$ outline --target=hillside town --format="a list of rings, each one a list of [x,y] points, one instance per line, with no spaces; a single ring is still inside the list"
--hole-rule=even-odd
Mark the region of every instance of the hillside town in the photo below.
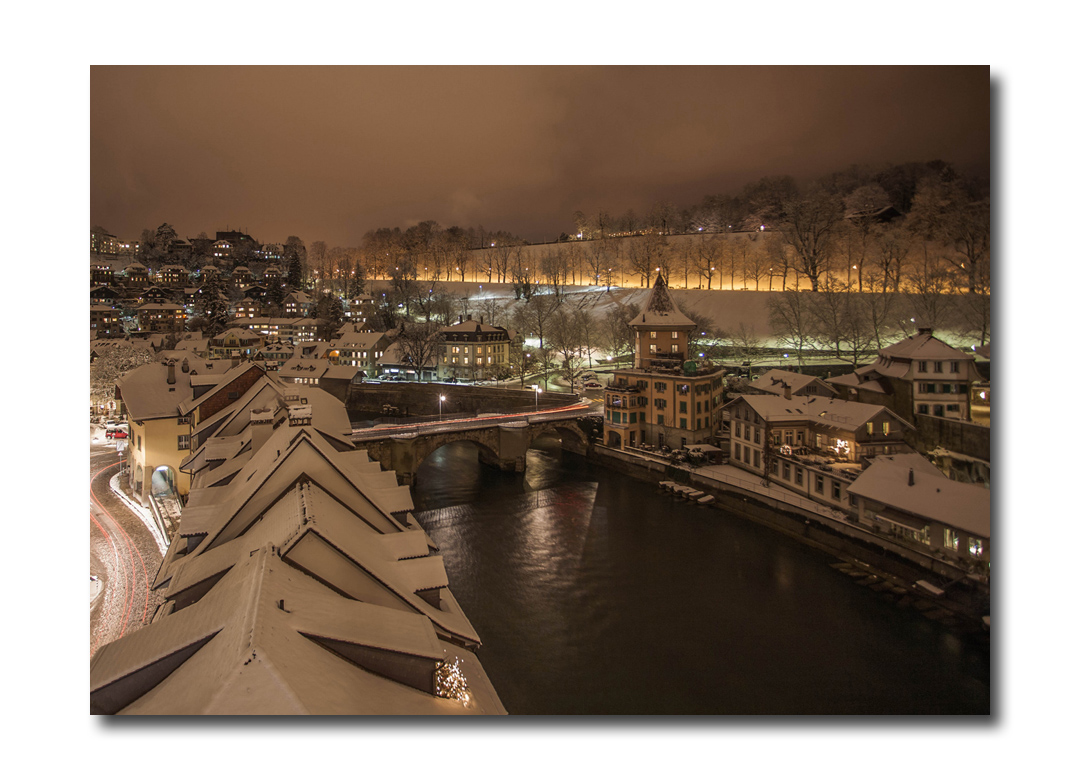
[[[368,409],[376,423],[442,419],[448,386],[459,395],[488,386],[517,395],[478,400],[463,417],[541,411],[540,399],[578,399],[590,457],[700,505],[785,518],[807,524],[817,542],[846,555],[872,549],[886,572],[890,561],[923,572],[906,584],[913,598],[930,599],[950,615],[989,623],[991,537],[989,386],[980,372],[990,352],[951,347],[926,327],[880,349],[875,360],[848,372],[823,377],[766,364],[752,373],[695,343],[699,325],[678,306],[678,294],[658,272],[638,311],[626,311],[627,351],[593,370],[590,350],[531,359],[548,344],[477,312],[450,324],[408,323],[382,330],[378,301],[362,294],[329,307],[312,284],[293,286],[273,255],[256,276],[248,266],[207,263],[194,272],[170,263],[154,269],[100,252],[91,257],[91,419],[125,458],[118,487],[168,542],[152,586],[159,603],[146,627],[101,646],[91,660],[91,711],[112,714],[506,714],[476,655],[483,641],[456,600],[437,546],[412,515],[411,474],[394,474],[356,437],[358,400],[376,390],[381,404]],[[210,248],[222,259],[245,234],[223,232]],[[436,388],[422,403],[403,393],[419,386]]]

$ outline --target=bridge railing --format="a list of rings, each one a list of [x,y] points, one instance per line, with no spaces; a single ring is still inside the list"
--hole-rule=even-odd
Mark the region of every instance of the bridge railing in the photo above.
[[[410,418],[410,423],[405,425],[384,425],[380,427],[353,429],[352,440],[357,441],[390,438],[395,436],[458,430],[473,430],[519,422],[528,423],[577,419],[590,414],[589,407],[582,405],[563,409],[543,410],[518,414],[494,415],[456,420],[415,421],[417,418]]]

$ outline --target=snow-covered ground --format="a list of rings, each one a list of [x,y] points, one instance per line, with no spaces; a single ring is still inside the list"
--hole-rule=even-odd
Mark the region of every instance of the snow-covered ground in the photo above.
[[[676,286],[669,288],[674,301],[685,313],[708,317],[717,329],[730,335],[744,331],[757,338],[762,348],[780,348],[769,321],[769,301],[782,293],[776,292],[747,290],[685,289]],[[633,303],[641,307],[649,293],[649,289],[630,287],[577,286],[564,286],[566,297],[570,305],[589,307],[596,318],[601,318],[620,304]],[[524,304],[524,300],[515,301],[513,284],[460,282],[438,282],[456,300],[462,302],[474,318],[480,318],[485,301],[496,300],[509,306],[504,316],[509,319],[515,308]],[[954,334],[941,330],[935,334],[955,347],[967,349],[969,345],[960,343]],[[377,281],[372,284],[375,289],[381,289],[385,282]],[[837,359],[823,359],[823,362],[835,363]]]
[[[110,481],[110,488],[141,521],[153,537],[162,555],[167,551],[168,543],[158,527],[150,511],[150,510],[133,501],[119,486],[120,474],[115,474]]]

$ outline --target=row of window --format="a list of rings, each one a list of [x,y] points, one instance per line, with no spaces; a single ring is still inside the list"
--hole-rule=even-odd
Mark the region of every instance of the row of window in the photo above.
[[[931,413],[931,405],[923,403],[917,404],[917,413],[926,415],[933,414],[933,416],[941,417],[945,416],[946,412],[960,414],[960,404],[933,404]]]
[[[494,361],[492,356],[487,356],[486,361],[482,357],[478,356],[475,361],[476,364],[480,365],[484,363],[490,364]],[[466,365],[470,365],[470,359],[467,355],[461,358],[461,364]],[[449,359],[450,364],[459,364],[459,358],[455,356]],[[448,362],[444,355],[443,361],[444,363]]]
[[[932,373],[944,373],[943,369],[944,361],[918,361],[918,371],[921,373],[929,373],[928,366],[932,363],[933,369]],[[959,361],[949,361],[950,372],[955,374],[960,372],[960,365]]]
[[[963,383],[919,383],[919,392],[930,394],[936,393],[949,394],[966,394],[967,390],[967,385]]]

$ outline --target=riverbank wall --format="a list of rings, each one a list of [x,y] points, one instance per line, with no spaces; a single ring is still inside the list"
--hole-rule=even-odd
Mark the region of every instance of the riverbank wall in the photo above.
[[[932,579],[945,586],[960,584],[962,589],[955,590],[955,597],[940,597],[933,600],[936,606],[972,624],[981,623],[982,616],[988,613],[989,589],[987,584],[968,580],[965,572],[945,561],[908,549],[834,516],[835,510],[819,505],[815,507],[798,506],[723,482],[661,460],[648,458],[597,445],[589,458],[600,465],[639,480],[656,484],[668,479],[701,490],[716,498],[713,503],[701,507],[702,511],[716,509],[762,525],[853,564],[914,592],[914,583],[923,579]]]

